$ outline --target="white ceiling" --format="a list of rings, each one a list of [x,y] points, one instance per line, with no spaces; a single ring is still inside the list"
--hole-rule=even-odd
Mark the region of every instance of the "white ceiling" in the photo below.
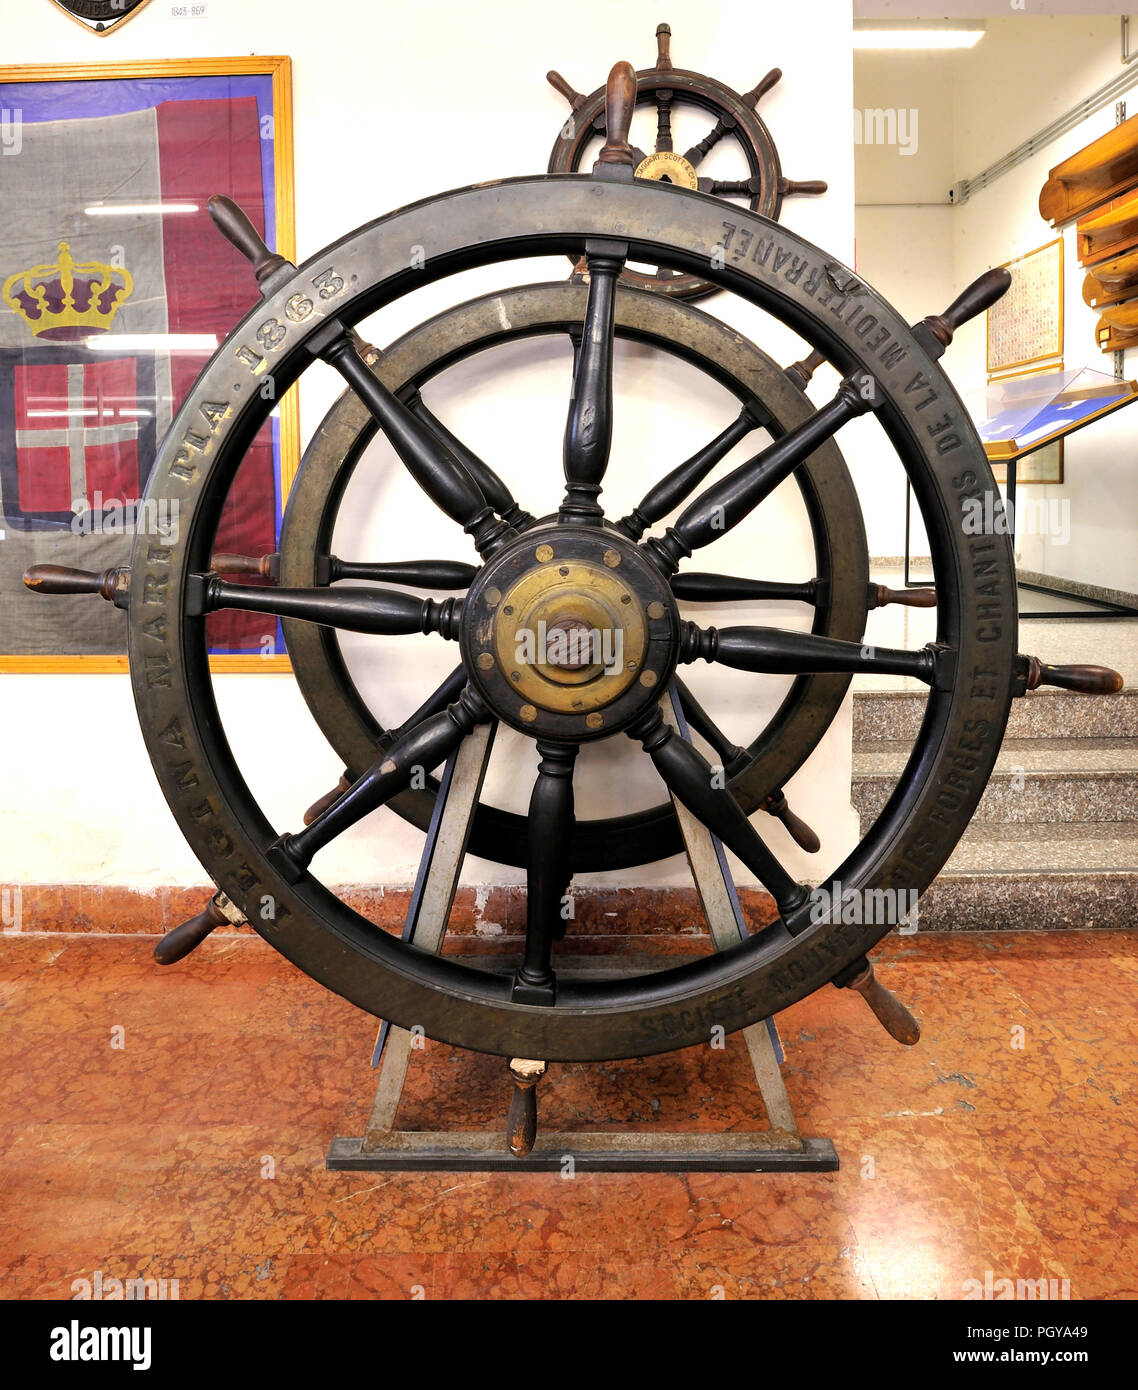
[[[1022,14],[1026,16],[1053,15],[1120,15],[1134,12],[1125,0],[1022,0],[1022,7],[1011,0],[853,0],[853,12],[856,19],[974,19]]]

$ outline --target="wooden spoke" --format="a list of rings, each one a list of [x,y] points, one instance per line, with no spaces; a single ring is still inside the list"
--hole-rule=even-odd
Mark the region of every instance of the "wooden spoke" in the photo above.
[[[687,686],[677,678],[673,678],[684,716],[690,729],[700,734],[713,749],[728,777],[733,775],[737,765],[741,765],[747,757],[747,749],[733,743],[712,719]]]
[[[261,612],[277,617],[306,621],[345,630],[386,635],[435,632],[457,641],[461,601],[451,598],[440,602],[381,588],[355,588],[331,592],[323,588],[295,589],[234,585],[213,574],[191,576],[187,592],[187,614],[194,617],[225,609]]]
[[[462,562],[443,560],[424,560],[374,563],[345,561],[334,555],[318,557],[316,565],[316,583],[324,585],[347,579],[406,585],[443,590],[466,589],[473,581],[478,567]],[[253,575],[279,582],[280,556],[276,553],[258,557],[226,553],[214,553],[210,559],[210,570],[223,574]]]
[[[311,351],[332,365],[344,378],[383,429],[399,457],[428,496],[471,535],[481,555],[489,557],[516,535],[507,522],[498,519],[477,482],[432,429],[403,404],[376,376],[359,354],[356,340],[334,320],[316,338]]]
[[[578,749],[575,745],[538,742],[537,746],[541,759],[529,806],[527,829],[527,917],[524,959],[514,979],[513,998],[519,1002],[554,1004],[555,980],[550,957],[562,923],[562,898],[569,878],[568,855],[574,824],[573,772]]]
[[[392,738],[397,740],[410,732],[425,720],[438,714],[459,698],[466,684],[465,668],[460,664],[419,708],[414,711],[402,724],[392,731]]]
[[[725,115],[720,118],[705,137],[685,153],[684,158],[691,166],[697,167],[701,161],[728,131],[735,128],[736,123],[732,117]]]
[[[676,597],[691,602],[712,603],[742,601],[802,602],[813,606],[817,604],[825,585],[815,578],[800,584],[784,582],[765,581],[700,572],[686,572],[674,576],[671,582],[672,590]]]
[[[717,196],[724,196],[733,195],[751,197],[756,196],[761,190],[761,180],[757,175],[745,180],[732,181],[728,180],[710,180],[705,191]]]
[[[655,147],[655,152],[673,152],[673,142],[671,130],[671,108],[673,93],[665,89],[658,89],[655,95],[657,110],[657,133]]]
[[[882,584],[871,582],[868,587],[868,607],[872,609],[892,604],[911,607],[932,608],[938,604],[935,588],[919,587],[894,590]]]
[[[403,735],[355,782],[302,831],[282,836],[267,850],[271,862],[290,881],[296,882],[317,852],[372,811],[382,806],[399,792],[406,789],[417,769],[426,774],[439,765],[476,725],[489,722],[493,715],[469,685],[455,702]]]
[[[775,67],[768,71],[751,90],[742,95],[742,100],[753,107],[758,105],[759,101],[780,81],[783,74],[780,68]]]
[[[275,552],[259,556],[251,556],[228,553],[213,553],[210,558],[210,569],[219,573],[251,575],[268,579],[275,583],[279,582],[280,556]]]
[[[599,523],[604,514],[597,501],[608,464],[613,422],[613,359],[615,287],[624,266],[626,248],[620,243],[596,243],[586,248],[590,281],[587,305],[564,442],[564,470],[567,487],[558,518],[565,522]]]
[[[877,405],[881,396],[868,373],[858,385],[851,378],[842,382],[834,398],[791,432],[783,436],[696,498],[662,538],[650,538],[645,546],[665,574],[674,574],[681,560],[736,526],[811,454],[847,422]]]
[[[722,785],[705,758],[664,721],[660,708],[656,706],[628,730],[629,734],[641,741],[671,793],[716,836],[741,859],[772,895],[783,915],[804,904],[808,895],[807,889],[791,877],[765,845],[728,789]]]
[[[689,623],[681,640],[681,661],[703,660],[757,673],[787,675],[839,673],[900,675],[912,677],[932,685],[950,656],[949,648],[928,646],[918,651],[881,647],[769,627],[699,628]]]
[[[442,560],[424,560],[380,563],[344,561],[330,555],[328,567],[328,583],[344,580],[359,580],[412,586],[440,590],[464,590],[469,588],[477,572],[477,567],[461,562]]]
[[[479,487],[490,506],[515,529],[522,530],[536,519],[517,504],[509,489],[499,475],[465,444],[452,433],[427,407],[420,394],[416,392],[407,403],[412,412],[421,420],[463,466]]]
[[[647,529],[661,520],[680,505],[737,443],[764,423],[755,407],[746,406],[732,423],[704,447],[654,485],[631,512],[616,523],[617,527],[632,539],[638,541]]]

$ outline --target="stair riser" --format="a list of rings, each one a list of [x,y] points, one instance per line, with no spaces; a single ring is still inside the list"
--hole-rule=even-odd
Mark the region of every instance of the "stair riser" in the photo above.
[[[919,931],[979,931],[1085,929],[1093,928],[1114,929],[1129,927],[1138,920],[1138,871],[1105,871],[1097,873],[1017,873],[976,875],[944,873],[919,900],[918,921]]]
[[[989,781],[973,818],[974,822],[1038,823],[1109,821],[1124,822],[1133,820],[1138,802],[1138,774],[1130,772],[1097,772],[1026,776],[1021,787],[1017,785],[1010,774],[997,774]],[[852,804],[861,818],[863,830],[881,812],[895,784],[894,779],[877,777],[861,778],[854,776]]]
[[[1031,695],[1013,703],[1006,736],[1010,738],[1061,738],[1138,737],[1138,690],[1111,697],[1052,694]],[[922,692],[889,694],[855,693],[853,708],[853,736],[855,744],[916,738],[925,708],[926,698]]]

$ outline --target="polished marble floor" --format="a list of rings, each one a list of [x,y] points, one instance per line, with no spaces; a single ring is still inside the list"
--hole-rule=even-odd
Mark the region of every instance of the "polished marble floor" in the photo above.
[[[880,1032],[858,997],[827,989],[781,1016],[788,1088],[805,1133],[832,1137],[843,1162],[838,1175],[483,1174],[353,1175],[325,1172],[322,1157],[332,1135],[361,1133],[375,1081],[368,1061],[375,1022],[295,971],[256,937],[213,938],[183,965],[161,972],[150,962],[151,939],[127,936],[6,934],[0,941],[0,1024],[5,1062],[0,1130],[0,1297],[69,1298],[76,1279],[177,1278],[181,1298],[960,1298],[970,1279],[1068,1279],[1071,1298],[1138,1297],[1138,1012],[1138,935],[1100,931],[894,938],[878,952],[879,974],[921,1017],[925,1036],[915,1049],[901,1049]],[[555,1067],[542,1095],[548,1126],[750,1128],[757,1118],[743,1047],[734,1038],[725,1052],[704,1048],[637,1062]],[[499,1127],[507,1100],[501,1062],[432,1045],[416,1060],[400,1120],[405,1127]]]

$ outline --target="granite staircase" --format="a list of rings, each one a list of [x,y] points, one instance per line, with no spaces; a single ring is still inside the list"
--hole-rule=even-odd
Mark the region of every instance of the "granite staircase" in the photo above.
[[[1090,697],[1047,689],[1015,702],[997,765],[964,839],[919,904],[920,930],[1028,930],[1129,926],[1138,921],[1138,688],[1129,688],[1110,698]],[[923,690],[854,689],[853,803],[865,827],[885,803],[907,759],[925,705]]]

